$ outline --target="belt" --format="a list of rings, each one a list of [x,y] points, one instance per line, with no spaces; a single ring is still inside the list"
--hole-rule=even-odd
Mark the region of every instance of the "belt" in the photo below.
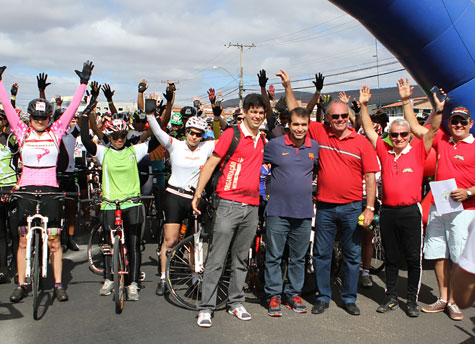
[[[186,189],[176,187],[169,185],[168,186],[165,190],[169,192],[186,198],[192,199],[194,195],[194,192],[189,190],[184,190]]]

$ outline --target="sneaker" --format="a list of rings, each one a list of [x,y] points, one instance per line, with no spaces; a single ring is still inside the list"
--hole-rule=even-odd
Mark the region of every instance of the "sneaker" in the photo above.
[[[240,305],[240,306],[228,310],[228,313],[232,315],[234,315],[239,319],[244,321],[248,321],[252,319],[251,315],[246,310],[244,307],[245,306]]]
[[[383,303],[380,304],[376,311],[379,313],[385,313],[391,310],[395,310],[399,308],[399,304],[397,299],[396,298],[387,296],[384,300]]]
[[[302,302],[302,300],[300,296],[296,295],[291,300],[287,300],[286,305],[286,307],[292,310],[297,313],[307,313],[307,308]]]
[[[79,251],[79,246],[75,241],[72,236],[68,236],[67,247],[69,249],[73,251]]]
[[[112,292],[114,288],[113,281],[106,279],[104,282],[104,283],[99,292],[100,295],[102,296],[106,296],[111,295]]]
[[[407,303],[407,315],[410,317],[417,317],[420,315],[419,308],[416,301],[412,300],[409,300]]]
[[[361,275],[360,278],[360,283],[363,288],[371,288],[373,286],[373,282],[371,276],[367,275]]]
[[[444,311],[447,306],[447,301],[442,301],[440,298],[435,302],[422,308],[421,311],[427,313],[436,313]]]
[[[69,298],[64,287],[55,287],[54,290],[55,295],[59,302],[64,302],[69,300]]]
[[[164,295],[166,288],[166,281],[165,279],[161,279],[160,282],[158,282],[156,290],[156,295],[160,296]]]
[[[447,306],[447,310],[449,314],[449,316],[452,320],[459,321],[464,319],[464,316],[462,312],[459,308],[455,303],[448,303]]]
[[[198,315],[197,325],[200,327],[208,328],[212,326],[211,315],[211,313],[206,311],[200,311]]]
[[[127,288],[127,296],[129,301],[138,301],[139,299],[139,295],[138,290],[139,290],[138,286],[136,282],[132,282]]]
[[[17,286],[14,290],[10,297],[10,301],[13,303],[17,303],[19,302],[28,295],[26,288],[20,287],[22,286]]]
[[[280,304],[281,306],[281,300],[276,296],[272,296],[269,302],[268,311],[268,315],[272,317],[281,317],[282,315],[281,309]]]

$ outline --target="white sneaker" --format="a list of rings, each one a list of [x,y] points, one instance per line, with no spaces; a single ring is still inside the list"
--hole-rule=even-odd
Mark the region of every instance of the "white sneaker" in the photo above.
[[[197,325],[201,327],[208,328],[212,326],[211,315],[211,313],[206,311],[200,311],[198,315]]]
[[[229,314],[234,315],[239,319],[244,321],[248,321],[252,319],[251,315],[247,311],[242,305],[239,305],[239,306],[232,309],[229,309],[228,312]]]
[[[138,286],[136,282],[132,282],[127,288],[127,296],[129,301],[138,301],[139,299],[139,295],[138,290],[139,290]]]
[[[107,296],[111,294],[114,288],[113,281],[106,279],[104,282],[104,283],[99,292],[101,296]]]

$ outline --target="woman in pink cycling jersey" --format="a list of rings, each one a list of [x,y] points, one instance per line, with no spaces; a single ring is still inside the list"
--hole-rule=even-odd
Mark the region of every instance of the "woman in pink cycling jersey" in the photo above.
[[[68,108],[61,117],[50,125],[50,121],[53,111],[52,105],[45,99],[40,98],[32,100],[29,104],[27,111],[30,116],[30,126],[26,125],[19,117],[12,105],[2,80],[2,75],[6,67],[0,67],[0,99],[12,131],[16,135],[20,149],[22,165],[22,173],[16,187],[23,191],[59,192],[56,176],[56,166],[61,139],[76,111],[80,103],[88,83],[93,67],[92,62],[87,61],[83,66],[82,71],[75,71],[80,78],[80,83]],[[55,295],[59,301],[68,301],[68,296],[62,285],[62,251],[60,243],[60,227],[61,217],[60,213],[61,205],[59,201],[47,196],[42,196],[40,206],[40,212],[43,216],[47,216],[50,234],[48,245],[50,251],[55,283]],[[18,302],[27,296],[25,277],[26,238],[25,234],[26,218],[36,212],[36,203],[26,198],[19,200],[17,209],[19,217],[20,233],[19,247],[17,255],[18,279],[18,285],[9,299],[13,302]]]

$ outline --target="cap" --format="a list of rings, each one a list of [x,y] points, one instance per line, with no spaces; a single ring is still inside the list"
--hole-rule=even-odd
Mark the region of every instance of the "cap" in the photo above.
[[[465,119],[471,119],[471,115],[469,110],[467,108],[460,106],[459,107],[455,107],[451,112],[450,117],[455,116],[460,116],[464,118]]]

